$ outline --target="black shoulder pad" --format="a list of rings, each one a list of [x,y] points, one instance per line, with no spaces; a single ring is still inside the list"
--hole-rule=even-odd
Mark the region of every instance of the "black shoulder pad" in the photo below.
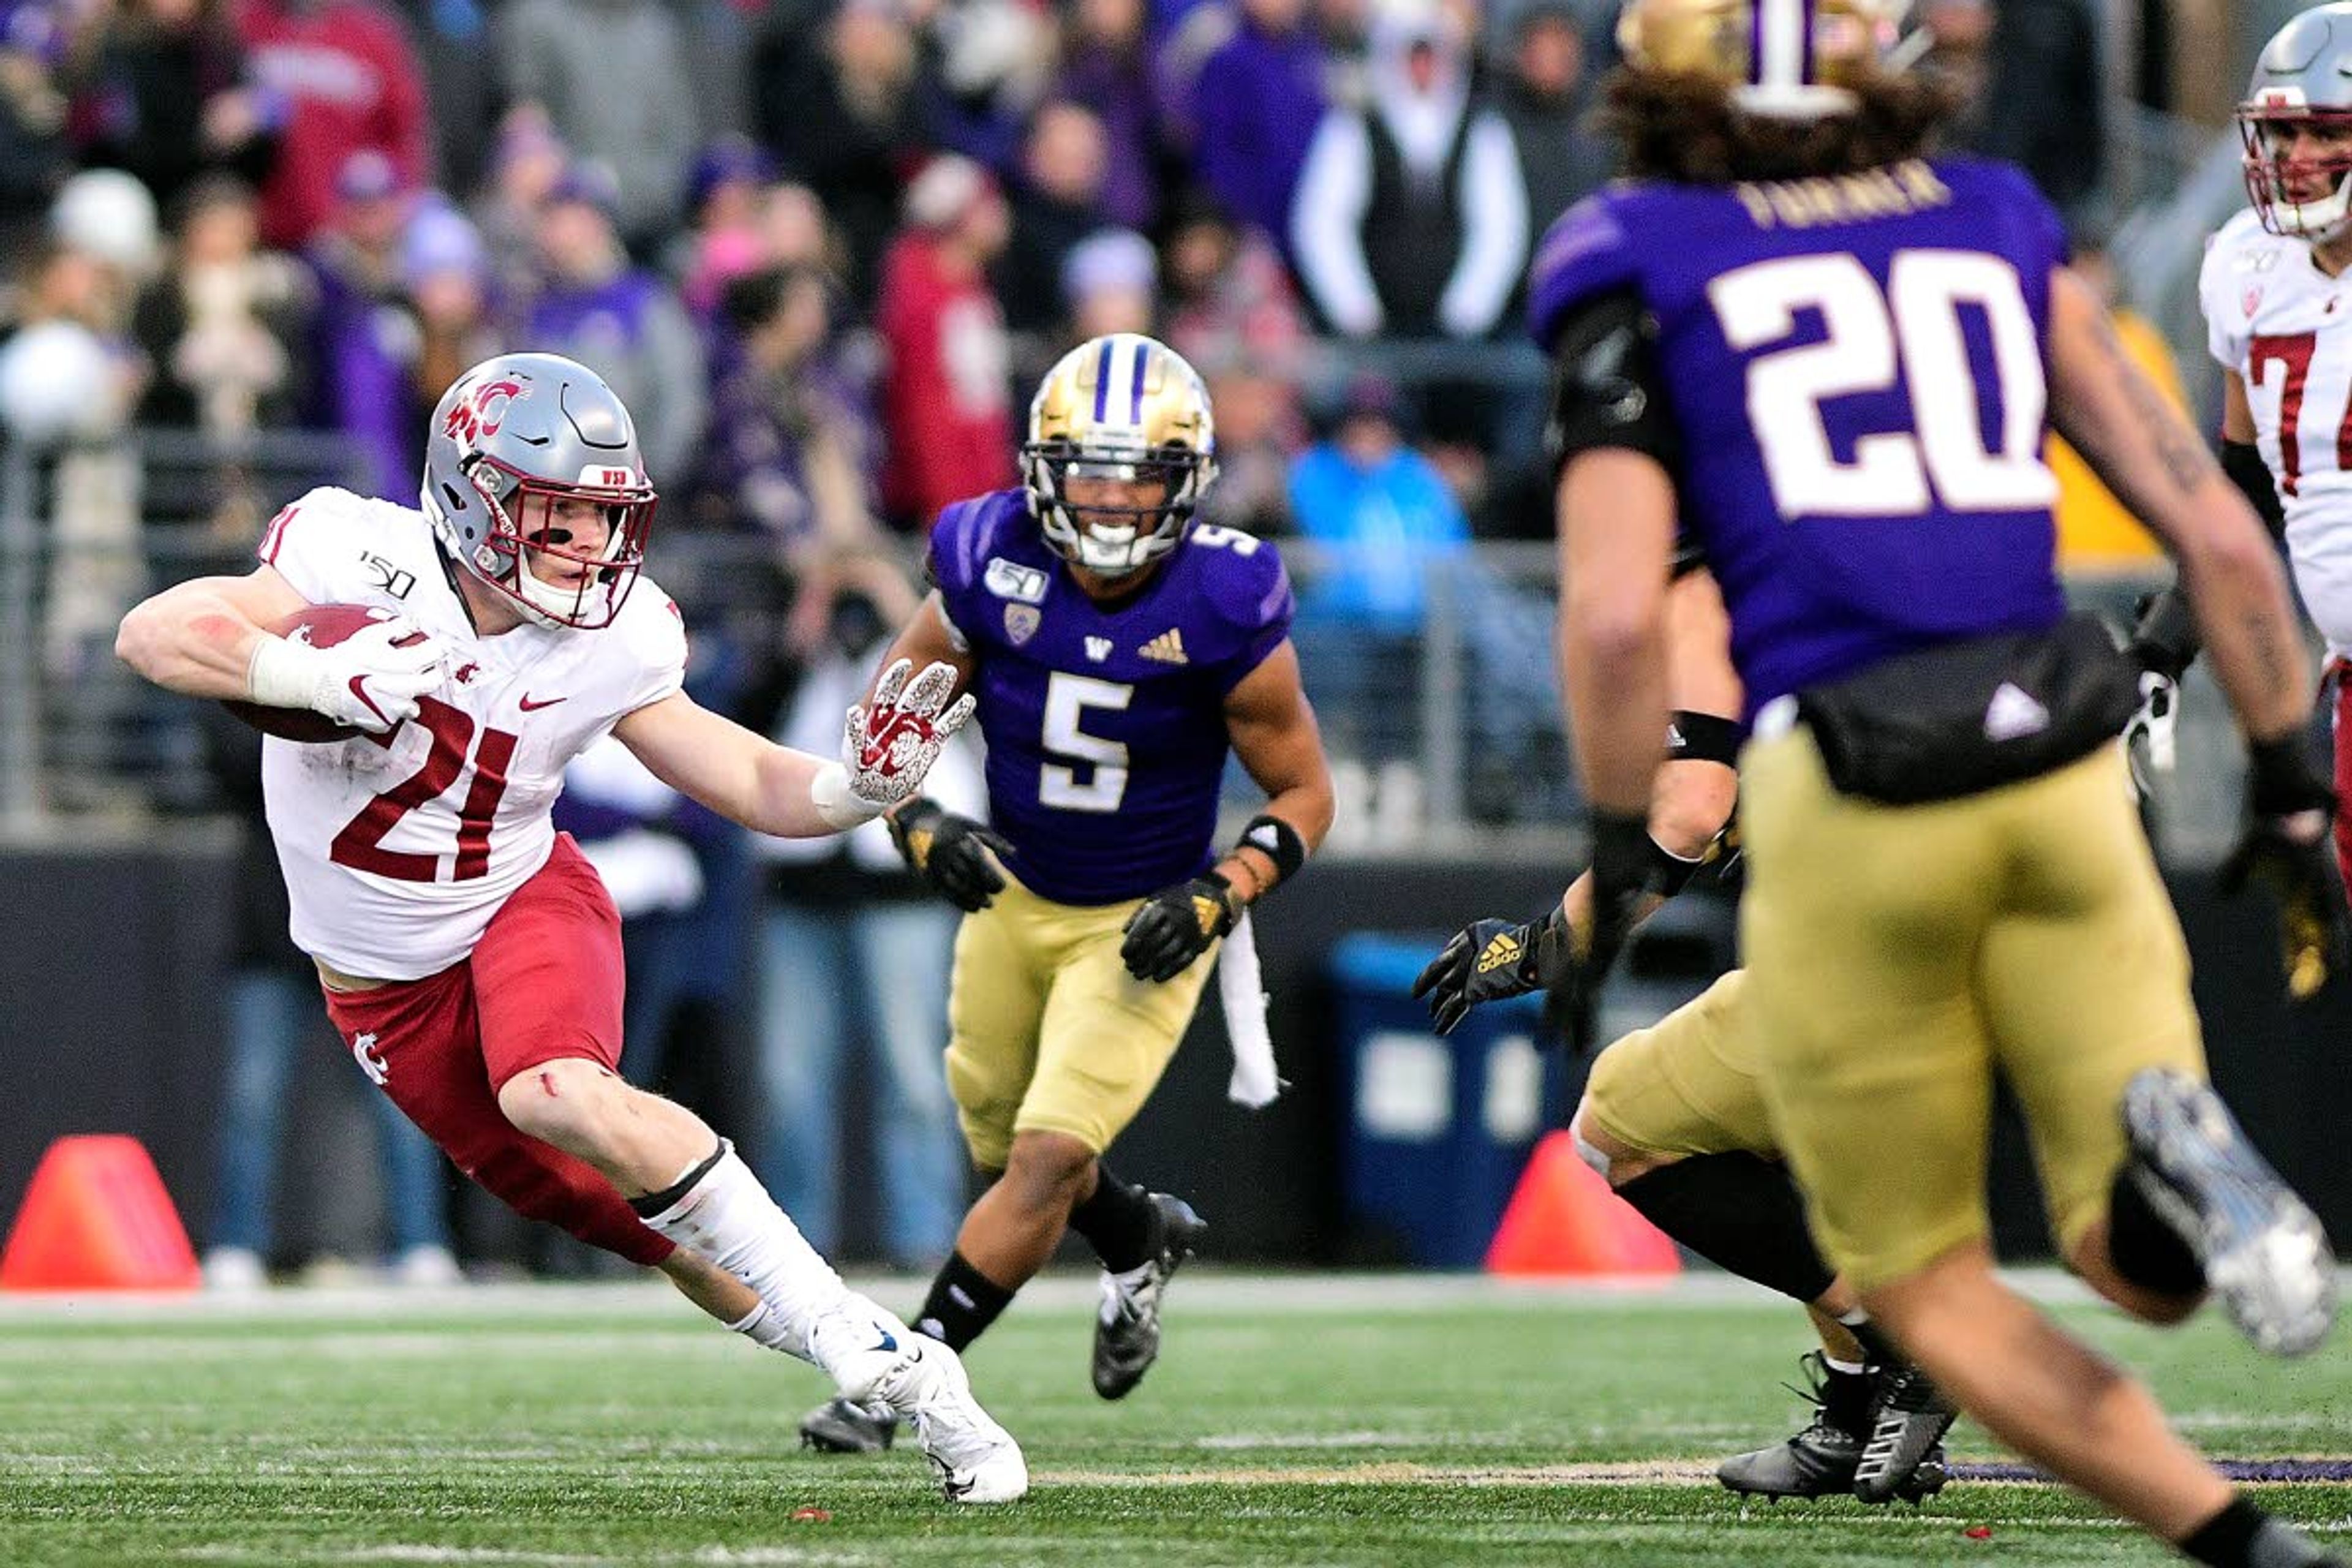
[[[1551,406],[1545,437],[1555,477],[1575,455],[1589,450],[1614,447],[1644,453],[1673,471],[1678,468],[1681,442],[1656,355],[1656,322],[1637,294],[1630,289],[1611,291],[1583,302],[1561,325],[1555,345]]]

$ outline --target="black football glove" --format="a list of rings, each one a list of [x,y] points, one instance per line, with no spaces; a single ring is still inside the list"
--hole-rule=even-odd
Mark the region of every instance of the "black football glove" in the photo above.
[[[1130,973],[1139,980],[1163,983],[1181,973],[1232,929],[1238,913],[1228,880],[1213,869],[1184,883],[1163,889],[1148,900],[1128,921],[1120,955]]]
[[[1575,939],[1564,911],[1557,905],[1539,917],[1519,924],[1495,918],[1479,921],[1455,933],[1416,979],[1411,994],[1427,1005],[1437,1035],[1448,1035],[1474,1006],[1549,987],[1570,962]]]
[[[1592,923],[1565,965],[1547,984],[1542,1023],[1548,1035],[1580,1056],[1598,1047],[1598,1005],[1601,987],[1639,921],[1645,896],[1652,892],[1659,867],[1643,816],[1598,812],[1593,816]]]
[[[919,797],[886,818],[891,838],[908,865],[958,908],[971,913],[985,908],[1005,885],[1003,875],[989,855],[1008,856],[1013,852],[1005,840],[978,822],[951,812],[928,797]]]
[[[2316,994],[2352,955],[2352,941],[2343,893],[2329,866],[2329,821],[2337,805],[2332,791],[2315,771],[2300,734],[2249,746],[2248,821],[2239,843],[2220,869],[2221,888],[2233,894],[2254,881],[2267,886],[2278,902],[2285,981],[2291,996],[2303,1001]]]

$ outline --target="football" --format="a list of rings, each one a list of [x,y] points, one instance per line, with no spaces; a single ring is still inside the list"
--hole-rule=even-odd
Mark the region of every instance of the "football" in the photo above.
[[[315,710],[263,705],[242,700],[224,700],[224,705],[236,716],[263,733],[302,743],[332,743],[364,736],[368,731],[341,723]],[[371,622],[393,618],[391,613],[376,606],[347,604],[322,604],[303,606],[270,628],[275,634],[318,647],[332,647]]]

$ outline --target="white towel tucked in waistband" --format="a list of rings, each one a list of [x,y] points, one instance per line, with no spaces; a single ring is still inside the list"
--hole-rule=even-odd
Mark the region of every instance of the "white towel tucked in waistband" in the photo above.
[[[1254,1110],[1273,1102],[1286,1084],[1278,1076],[1266,1020],[1266,1000],[1249,915],[1245,910],[1238,916],[1222,948],[1216,976],[1234,1060],[1227,1097],[1233,1101]]]

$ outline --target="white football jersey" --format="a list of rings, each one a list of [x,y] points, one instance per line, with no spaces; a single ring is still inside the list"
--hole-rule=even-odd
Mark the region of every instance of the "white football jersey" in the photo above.
[[[2274,477],[2286,518],[2286,537],[2298,590],[2334,654],[2352,654],[2352,277],[2330,279],[2314,264],[2308,241],[2267,234],[2251,208],[2231,218],[2210,241],[2199,281],[2211,355],[2245,382],[2261,454]]]
[[[262,758],[267,816],[289,893],[293,942],[345,974],[399,981],[435,973],[466,958],[505,899],[545,863],[555,839],[550,814],[568,761],[633,710],[680,690],[688,647],[677,608],[649,579],[637,582],[614,625],[593,631],[525,625],[492,637],[476,635],[424,514],[415,510],[323,488],[289,507],[269,525],[257,553],[310,603],[367,604],[404,615],[434,637],[446,652],[449,676],[392,735],[321,745],[268,739]]]

